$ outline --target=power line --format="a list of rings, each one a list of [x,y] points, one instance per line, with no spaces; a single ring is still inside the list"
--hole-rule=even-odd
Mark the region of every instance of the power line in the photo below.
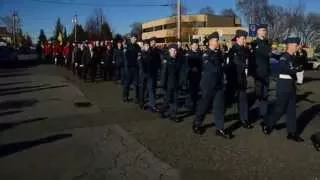
[[[102,4],[84,3],[75,3],[69,2],[55,1],[49,0],[51,1],[45,0],[47,1],[41,0],[30,0],[32,1],[42,3],[53,4],[60,5],[64,5],[81,6],[85,6],[102,7],[102,6],[109,7],[168,7],[172,5],[170,4],[160,4],[148,3],[144,3],[126,4]]]

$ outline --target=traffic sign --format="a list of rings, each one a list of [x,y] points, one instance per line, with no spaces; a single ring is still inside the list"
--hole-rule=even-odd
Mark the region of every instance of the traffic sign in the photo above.
[[[255,37],[256,35],[257,24],[249,24],[249,36],[251,37]]]

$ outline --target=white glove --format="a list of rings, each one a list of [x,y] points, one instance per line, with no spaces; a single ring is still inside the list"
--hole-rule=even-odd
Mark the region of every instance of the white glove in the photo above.
[[[78,67],[78,63],[75,63],[75,67]]]
[[[101,64],[104,64],[103,60],[102,62],[101,60]]]
[[[81,64],[79,67],[83,67],[85,66]]]

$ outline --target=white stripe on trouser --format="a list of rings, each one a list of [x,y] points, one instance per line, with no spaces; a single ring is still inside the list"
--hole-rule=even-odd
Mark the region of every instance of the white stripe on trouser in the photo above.
[[[289,75],[285,74],[279,74],[279,78],[282,79],[291,79],[293,78]]]
[[[304,75],[304,71],[300,71],[302,72],[298,72],[296,73],[297,77],[297,83],[302,84],[303,82]]]

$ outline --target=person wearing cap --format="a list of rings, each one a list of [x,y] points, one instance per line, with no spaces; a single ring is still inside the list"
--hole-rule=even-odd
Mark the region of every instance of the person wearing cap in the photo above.
[[[133,34],[130,40],[131,42],[127,44],[127,46],[124,50],[125,57],[124,61],[125,81],[123,89],[123,97],[122,97],[124,102],[128,102],[129,100],[129,93],[130,87],[133,83],[135,86],[135,102],[138,103],[139,99],[139,88],[138,83],[139,79],[138,64],[138,57],[140,53],[141,55],[141,49],[137,43],[137,35]]]
[[[199,102],[192,128],[193,132],[197,134],[203,134],[203,129],[201,125],[209,108],[209,107],[213,106],[213,115],[215,122],[216,131],[216,135],[227,139],[231,139],[231,133],[227,132],[224,128],[224,82],[223,63],[224,59],[222,53],[222,52],[219,48],[219,34],[216,32],[214,32],[208,36],[208,40],[209,46],[207,51],[202,55],[203,71],[200,84],[201,84],[201,88],[202,96]]]
[[[272,131],[274,125],[282,116],[284,113],[286,116],[286,126],[288,134],[286,139],[298,142],[304,141],[297,132],[296,107],[296,82],[297,78],[296,76],[296,72],[299,71],[299,67],[295,67],[294,64],[295,53],[297,52],[300,39],[296,37],[288,37],[286,41],[287,46],[286,51],[282,56],[279,61],[279,75],[278,80],[276,86],[276,104],[273,110],[268,118],[268,121],[263,126],[263,130],[264,134],[269,135]]]
[[[195,112],[198,99],[199,88],[201,77],[202,55],[199,49],[198,41],[197,39],[193,39],[191,43],[191,48],[190,50],[186,52],[185,56],[186,68],[186,74],[182,76],[187,80],[189,85],[188,92],[189,90],[188,104],[190,104],[191,112]]]
[[[177,103],[179,90],[181,86],[181,76],[180,78],[181,73],[182,63],[178,60],[182,60],[177,57],[177,54],[178,48],[177,44],[171,44],[168,46],[169,50],[169,55],[165,57],[164,58],[162,65],[161,80],[161,85],[160,85],[165,92],[164,101],[163,105],[160,109],[161,117],[164,118],[170,117],[170,120],[177,122],[181,122],[180,121],[176,116],[177,112]]]
[[[232,66],[233,66],[235,71],[234,75],[234,79],[235,81],[229,83],[235,84],[236,95],[238,99],[238,106],[241,124],[242,123],[243,128],[250,129],[254,127],[250,124],[248,117],[248,104],[246,91],[247,87],[248,60],[249,58],[247,51],[248,53],[248,51],[245,46],[246,44],[247,32],[242,30],[237,30],[236,33],[236,42],[231,48],[229,53],[229,57],[231,61]]]
[[[254,70],[255,86],[256,96],[259,102],[260,117],[265,121],[265,117],[267,113],[268,101],[269,78],[270,74],[270,60],[272,52],[270,51],[272,50],[268,40],[267,39],[267,25],[265,24],[261,24],[257,26],[257,39],[252,42],[252,46],[254,57],[254,65],[255,69]]]
[[[124,82],[124,68],[123,70],[124,64],[124,56],[122,42],[122,38],[121,40],[120,38],[115,40],[116,44],[116,46],[113,51],[113,62],[114,62],[116,67],[115,68],[115,79],[116,81],[121,80],[121,83],[123,86]]]

